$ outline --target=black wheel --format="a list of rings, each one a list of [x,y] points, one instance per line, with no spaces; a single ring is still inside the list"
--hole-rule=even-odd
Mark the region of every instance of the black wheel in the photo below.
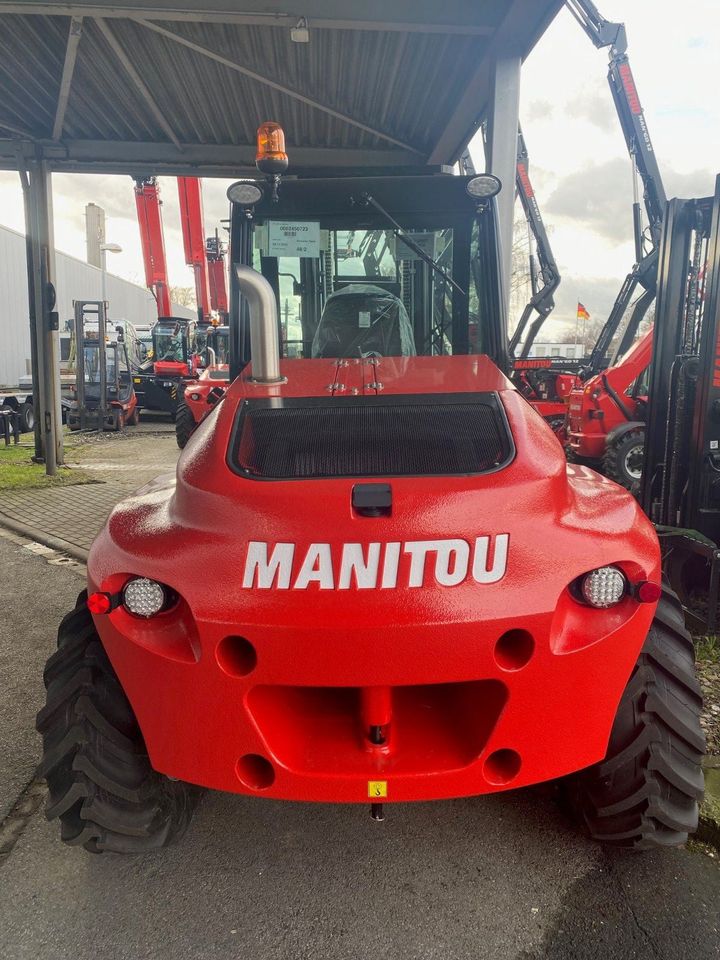
[[[128,423],[133,426],[138,426],[140,422],[140,408],[136,405],[128,421]]]
[[[560,414],[561,415],[552,415],[544,418],[555,434],[560,440],[565,425],[566,419],[564,415]]]
[[[643,427],[637,427],[625,433],[615,442],[608,443],[602,462],[602,472],[611,479],[630,490],[636,490],[641,480],[645,437],[645,431]]]
[[[62,841],[72,845],[81,845],[90,852],[139,853],[160,848],[179,838],[187,827],[200,790],[164,776],[152,770],[135,716],[102,646],[85,603],[88,594],[81,593],[74,610],[63,619],[58,632],[58,648],[48,661],[43,675],[47,692],[46,706],[37,715],[37,728],[43,739],[43,755],[38,774],[46,778],[49,790],[47,819],[60,819]]]
[[[21,431],[24,433],[28,433],[34,430],[35,421],[34,410],[32,403],[33,402],[27,401],[20,406],[20,419]]]
[[[178,406],[175,418],[175,424],[176,440],[180,449],[184,448],[197,425],[190,409],[183,399]]]
[[[685,627],[682,608],[675,594],[665,589],[642,651],[619,705],[605,760],[565,781],[566,796],[574,810],[584,822],[593,838],[612,845],[644,849],[683,844],[697,827],[699,802],[704,794],[701,764],[705,743],[700,721],[702,697],[695,674],[694,649],[690,635]]]
[[[16,411],[15,407],[8,404],[3,404],[0,408],[0,410],[11,415],[15,413]],[[15,434],[15,424],[14,418],[11,418],[9,422],[10,424],[10,432],[13,437]],[[22,427],[20,427],[21,433],[22,431]]]
[[[570,463],[582,466],[587,466],[597,470],[600,467],[597,461],[582,457],[576,454],[569,444],[564,447],[566,459],[568,463]]]

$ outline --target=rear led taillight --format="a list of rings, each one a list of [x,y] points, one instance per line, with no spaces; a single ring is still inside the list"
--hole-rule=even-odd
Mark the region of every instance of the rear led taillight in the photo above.
[[[113,608],[113,599],[110,594],[103,592],[96,592],[89,595],[86,602],[87,609],[94,614],[108,614]]]
[[[654,603],[659,601],[662,595],[662,589],[660,585],[651,581],[642,581],[634,585],[634,596],[639,602],[646,603]]]
[[[619,568],[612,566],[604,566],[586,573],[575,582],[575,591],[578,598],[590,606],[600,609],[606,609],[619,603],[627,593],[628,584],[625,576]]]
[[[149,618],[159,613],[169,605],[169,592],[164,585],[148,578],[136,578],[127,582],[122,591],[122,604],[128,612],[138,617]]]

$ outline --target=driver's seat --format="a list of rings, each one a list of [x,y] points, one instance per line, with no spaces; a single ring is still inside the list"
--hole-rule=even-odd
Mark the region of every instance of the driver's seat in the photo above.
[[[399,298],[381,287],[370,284],[349,284],[330,295],[326,302],[312,343],[311,356],[315,358],[346,358],[372,355],[381,356],[412,356],[416,355],[412,326],[405,307]]]

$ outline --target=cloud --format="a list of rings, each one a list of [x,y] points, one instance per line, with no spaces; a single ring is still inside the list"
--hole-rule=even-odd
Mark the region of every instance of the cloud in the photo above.
[[[614,159],[602,164],[589,167],[571,174],[562,179],[547,201],[545,208],[547,214],[571,219],[578,224],[595,231],[607,239],[618,243],[626,241],[632,229],[632,194],[631,171],[629,160]]]
[[[614,131],[618,125],[617,115],[611,101],[609,91],[604,94],[583,92],[577,95],[567,103],[565,110],[568,117],[587,121],[606,132]]]
[[[676,197],[689,198],[711,196],[714,192],[716,171],[699,169],[691,172],[683,173],[672,170],[663,171],[663,178],[668,198]]]
[[[605,320],[610,313],[620,289],[624,277],[600,277],[589,275],[570,274],[564,276],[555,297],[557,307],[551,316],[553,323],[566,322],[574,326],[578,301],[582,302],[594,320],[599,318]],[[548,320],[548,329],[551,329],[549,325],[552,320]]]
[[[527,110],[528,115],[537,121],[551,118],[554,114],[554,105],[552,101],[544,99],[532,100],[528,105]]]
[[[93,202],[104,209],[107,217],[130,218],[134,217],[134,204],[133,181],[131,177],[72,174],[56,174],[53,178],[53,190],[56,205],[60,200],[67,208],[75,208],[79,215],[83,214],[86,203]]]

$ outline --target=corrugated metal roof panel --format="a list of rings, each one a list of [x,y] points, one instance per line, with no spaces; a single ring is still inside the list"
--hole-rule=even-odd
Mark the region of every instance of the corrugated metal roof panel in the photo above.
[[[370,151],[409,148],[420,164],[433,152],[467,84],[493,51],[496,36],[457,32],[424,32],[394,29],[311,29],[310,43],[293,43],[288,26],[161,19],[152,23],[120,16],[97,21],[85,16],[63,128],[61,143],[100,141],[122,144],[167,144],[170,138],[157,109],[180,143],[202,147],[251,145],[259,122],[270,117],[284,124],[289,146]],[[51,139],[70,24],[69,16],[3,14],[0,0],[0,84],[4,93],[0,108],[0,122],[12,133],[25,130],[33,140]],[[559,0],[477,0],[472,13],[494,30],[511,12],[519,21],[517,44],[527,51],[547,17],[561,5]],[[107,39],[108,30],[156,104],[150,103]],[[387,20],[401,19],[403,5],[387,0]],[[533,16],[518,17],[527,8]],[[145,5],[137,2],[139,18]],[[475,118],[467,116],[468,130]]]

